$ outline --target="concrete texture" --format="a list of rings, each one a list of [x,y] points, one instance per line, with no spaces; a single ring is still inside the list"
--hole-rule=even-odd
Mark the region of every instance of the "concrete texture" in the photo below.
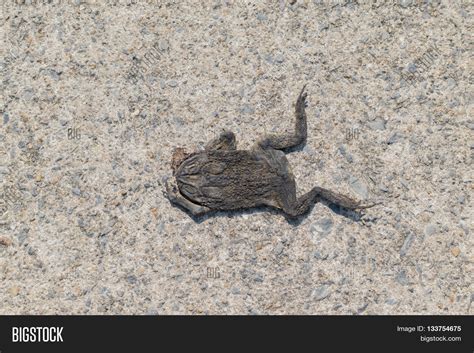
[[[472,189],[473,128],[472,109],[473,89],[472,60],[473,6],[471,1],[208,1],[68,1],[4,1],[2,10],[0,156],[1,209],[0,218],[0,314],[473,314]],[[163,197],[163,179],[171,175],[170,159],[174,147],[199,148],[226,128],[236,133],[240,148],[248,148],[261,136],[293,129],[293,105],[303,84],[308,83],[308,139],[306,147],[288,156],[301,194],[317,184],[360,199],[382,200],[384,205],[367,210],[360,216],[320,203],[297,223],[288,223],[281,213],[265,209],[212,215],[196,221]]]

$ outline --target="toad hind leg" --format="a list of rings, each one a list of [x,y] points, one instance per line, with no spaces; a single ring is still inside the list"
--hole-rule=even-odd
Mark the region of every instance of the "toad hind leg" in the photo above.
[[[302,89],[297,100],[295,108],[295,115],[296,119],[295,124],[295,129],[294,133],[290,134],[280,135],[273,135],[266,137],[257,144],[264,149],[271,148],[280,150],[295,147],[305,142],[307,135],[307,120],[305,111],[307,94],[305,91],[306,84]]]
[[[364,205],[360,202],[352,199],[344,195],[336,193],[320,187],[314,187],[313,189],[304,195],[297,199],[295,196],[291,197],[288,203],[284,208],[285,213],[292,217],[297,217],[302,215],[309,211],[310,207],[316,202],[323,199],[333,204],[338,205],[350,210],[363,209],[375,206],[377,204],[370,204]]]
[[[187,210],[194,216],[200,216],[210,211],[211,209],[205,206],[195,204],[190,201],[182,196],[175,185],[170,185],[168,181],[165,182],[166,188],[166,195],[171,202],[180,206]]]

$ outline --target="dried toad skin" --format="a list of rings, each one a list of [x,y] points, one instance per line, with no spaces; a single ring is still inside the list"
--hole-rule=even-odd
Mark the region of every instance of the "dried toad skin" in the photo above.
[[[295,113],[295,132],[288,134],[264,136],[251,150],[237,150],[235,135],[228,131],[223,133],[217,138],[209,142],[204,151],[188,154],[181,148],[175,149],[172,160],[172,168],[174,172],[174,183],[166,182],[166,194],[170,201],[196,216],[215,210],[230,210],[250,208],[264,205],[280,209],[289,217],[297,217],[308,212],[315,202],[322,199],[349,209],[360,209],[375,206],[363,204],[346,196],[318,186],[314,187],[308,192],[297,199],[295,178],[291,171],[284,151],[304,143],[307,137],[307,125],[305,109],[307,95],[303,88],[296,102]]]

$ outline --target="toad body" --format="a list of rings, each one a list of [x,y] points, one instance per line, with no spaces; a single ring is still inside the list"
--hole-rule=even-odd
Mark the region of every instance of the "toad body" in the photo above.
[[[262,206],[268,206],[281,210],[291,218],[306,214],[314,203],[321,199],[348,209],[363,209],[374,205],[364,205],[348,197],[317,186],[299,198],[296,195],[296,184],[287,159],[283,151],[302,144],[307,140],[307,124],[305,111],[307,94],[304,86],[296,102],[295,113],[296,119],[295,130],[292,134],[268,136],[258,141],[251,150],[237,150],[235,135],[231,132],[224,132],[217,138],[208,143],[204,150],[188,154],[181,148],[176,149],[173,158],[174,182],[166,181],[166,193],[171,202],[182,207],[196,217],[211,211],[244,209]]]

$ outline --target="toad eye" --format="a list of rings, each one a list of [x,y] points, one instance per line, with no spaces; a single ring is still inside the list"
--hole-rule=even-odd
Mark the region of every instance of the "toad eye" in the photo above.
[[[198,174],[200,170],[201,164],[200,166],[199,160],[196,159],[198,158],[195,158],[188,160],[186,164],[183,166],[182,173],[183,175],[187,175]]]
[[[183,168],[183,172],[187,174],[196,174],[199,170],[199,166],[195,163],[193,163],[188,165]]]
[[[222,173],[226,168],[226,164],[225,163],[217,162],[211,162],[206,164],[203,170],[208,173],[212,175],[218,175]]]
[[[198,194],[197,188],[194,187],[194,186],[186,184],[187,185],[182,185],[182,187],[181,188],[183,193],[190,196],[193,196]]]

